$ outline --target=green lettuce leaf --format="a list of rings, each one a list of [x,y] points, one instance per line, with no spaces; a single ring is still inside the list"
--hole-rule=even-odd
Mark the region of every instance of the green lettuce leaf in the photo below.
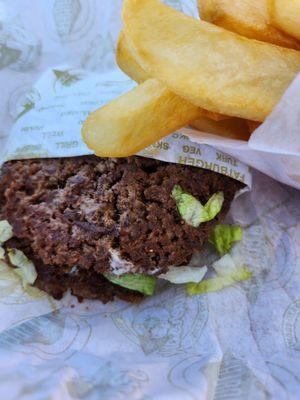
[[[140,274],[126,274],[118,276],[111,274],[104,274],[105,278],[113,283],[128,289],[136,291],[150,296],[153,294],[156,284],[157,279],[153,276],[148,276]]]
[[[5,249],[4,248],[0,246],[0,260],[5,260]]]
[[[218,253],[222,255],[228,253],[234,243],[242,240],[243,236],[243,232],[242,228],[238,225],[230,225],[225,224],[221,225],[216,225],[212,234],[209,240],[210,243],[214,244]]]
[[[0,223],[0,243],[3,243],[13,237],[13,229],[12,227],[7,220],[1,220]]]
[[[206,212],[206,217],[205,221],[209,221],[215,218],[215,217],[221,210],[224,200],[224,196],[223,192],[214,193],[204,206],[204,208]]]
[[[179,212],[184,221],[188,224],[196,228],[202,223],[214,219],[216,215],[220,212],[224,201],[224,196],[223,192],[216,193],[209,199],[205,205],[202,205],[200,201],[193,196],[187,193],[184,193],[182,189],[179,185],[175,185],[172,191],[172,196],[176,203]]]
[[[223,257],[213,263],[212,266],[216,273],[220,276],[227,276],[235,273],[236,270],[242,265],[244,265],[243,259],[239,257],[237,259],[236,255],[230,254],[225,254]]]
[[[21,278],[22,284],[25,289],[28,285],[32,285],[35,281],[37,277],[37,273],[34,265],[25,255],[22,251],[15,249],[8,249],[8,256],[11,264],[15,266],[14,272]]]
[[[251,272],[245,267],[243,266],[241,267],[237,267],[234,272],[223,276],[217,276],[217,277],[205,280],[197,284],[195,283],[187,283],[186,288],[187,294],[191,296],[193,295],[202,294],[206,293],[219,291],[227,287],[231,286],[237,282],[244,281],[248,279],[252,276]]]
[[[196,267],[183,266],[179,267],[170,267],[168,271],[164,274],[159,275],[158,277],[160,278],[168,281],[175,284],[182,284],[190,282],[199,283],[204,277],[207,271],[207,267],[206,266],[200,267]]]
[[[239,250],[235,247],[230,254],[226,254],[221,258],[213,263],[212,266],[215,271],[217,275],[215,278],[204,280],[198,284],[193,284],[191,283],[186,286],[187,293],[190,295],[206,293],[215,291],[219,291],[238,282],[244,281],[250,278],[252,274],[244,264],[242,255]]]

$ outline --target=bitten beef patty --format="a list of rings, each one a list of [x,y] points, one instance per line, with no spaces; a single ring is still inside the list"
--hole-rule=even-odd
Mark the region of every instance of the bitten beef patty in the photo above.
[[[7,219],[13,227],[15,238],[7,244],[23,250],[28,257],[34,261],[38,272],[37,286],[59,299],[69,287],[78,298],[98,298],[104,302],[112,300],[116,296],[132,301],[138,298],[138,294],[119,287],[109,282],[101,274],[105,272],[131,272],[156,275],[166,271],[170,265],[180,266],[189,263],[194,251],[199,251],[210,235],[214,225],[222,220],[228,211],[234,195],[243,185],[235,180],[213,172],[193,167],[167,163],[140,157],[133,157],[118,159],[105,159],[90,156],[68,158],[28,160],[8,162],[2,168],[0,188],[2,219]],[[222,210],[213,221],[201,224],[199,228],[194,228],[186,224],[181,218],[171,194],[173,188],[178,183],[184,191],[193,195],[204,203],[216,192],[223,191],[225,198]]]

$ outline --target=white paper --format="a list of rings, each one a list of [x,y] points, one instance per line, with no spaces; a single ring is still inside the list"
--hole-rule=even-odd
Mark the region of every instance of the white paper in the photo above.
[[[190,129],[185,129],[182,131],[197,143],[206,143],[220,150],[261,171],[279,181],[294,187],[300,189],[300,137],[299,133],[300,113],[300,76],[299,74],[284,95],[281,101],[264,123],[252,134],[249,142],[227,139],[205,133],[200,136],[197,131]]]
[[[167,284],[152,298],[147,299],[138,306],[118,301],[105,305],[96,301],[79,304],[70,294],[58,302],[42,294],[40,299],[24,293],[16,276],[1,263],[0,270],[0,397],[8,400],[73,399],[210,400],[271,399],[298,400],[300,391],[300,210],[300,195],[297,190],[279,183],[258,172],[254,172],[253,189],[236,199],[228,219],[242,225],[246,231],[241,250],[253,275],[252,279],[218,293],[187,298],[182,287]],[[85,79],[96,79],[91,70],[106,79],[115,67],[113,47],[120,27],[121,0],[3,0],[0,4],[0,80],[1,90],[0,103],[1,135],[6,138],[14,120],[26,107],[30,109],[24,116],[34,115],[31,126],[38,126],[33,105],[41,100],[38,91],[33,88],[36,83],[45,86],[50,83],[46,71],[64,65],[73,71],[90,70]],[[288,184],[299,187],[298,144],[295,128],[300,111],[300,102],[287,100],[253,136],[249,145],[243,142],[220,139],[212,135],[196,136],[194,130],[183,130],[170,139],[176,145],[178,137],[186,145],[184,134],[188,133],[192,139],[205,144],[204,151],[213,151],[207,144],[235,157]],[[63,124],[56,118],[47,119],[44,112],[42,123],[53,128],[44,139],[50,140],[56,125],[66,130],[75,117],[69,115]],[[173,5],[195,17],[197,13],[195,0],[168,0]],[[82,142],[57,149],[54,140],[47,145],[51,151],[60,151],[60,155],[73,155],[74,148],[81,155]],[[59,73],[57,84],[48,88],[49,103],[55,90],[74,90],[60,83],[69,81],[69,77]],[[280,139],[281,117],[287,121],[282,144]],[[299,84],[297,79],[288,96],[296,96]],[[273,117],[277,127],[276,136],[268,137],[274,128]],[[296,154],[291,154],[290,143],[295,143]],[[148,155],[158,156],[155,145]],[[280,151],[271,147],[272,143],[280,145]],[[2,140],[2,159],[6,148]],[[111,87],[105,94],[112,95]],[[21,117],[13,129],[19,126]],[[281,161],[287,170],[281,169]],[[224,165],[233,165],[231,160]]]
[[[109,101],[134,87],[135,83],[119,70],[115,69],[110,72],[99,74],[92,74],[80,69],[75,69],[65,66],[48,69],[34,85],[25,105],[16,120],[7,139],[2,152],[2,161],[13,159],[44,157],[63,157],[93,154],[91,150],[87,148],[81,137],[81,127],[84,120],[90,112],[105,104]],[[192,142],[188,137],[180,132],[176,132],[140,152],[140,155],[165,161],[184,164],[212,170],[231,177],[242,182],[251,188],[251,175],[248,166],[229,156],[209,146]]]

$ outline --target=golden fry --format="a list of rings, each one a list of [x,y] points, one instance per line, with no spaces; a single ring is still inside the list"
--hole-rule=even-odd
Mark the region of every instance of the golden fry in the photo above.
[[[198,0],[198,4],[200,12],[201,19],[214,24],[251,39],[254,39],[279,45],[285,47],[296,49],[300,49],[300,43],[292,37],[279,30],[270,24],[270,20],[268,10],[268,0]],[[287,0],[281,0],[283,4]]]
[[[250,134],[258,128],[261,124],[261,123],[254,121],[250,121],[248,120],[246,121],[247,123]]]
[[[134,89],[114,100],[105,106],[90,114],[84,123],[82,129],[82,137],[88,147],[94,151],[96,155],[103,157],[124,157],[132,155],[136,153],[165,136],[188,124],[197,118],[201,117],[201,113],[198,107],[194,106],[172,93],[156,80],[148,80]]]
[[[125,157],[136,153],[154,142],[197,119],[201,119],[205,115],[215,114],[201,109],[172,93],[162,84],[155,79],[147,79],[148,75],[136,61],[123,33],[120,34],[117,50],[117,62],[124,72],[137,82],[146,82],[136,88],[89,115],[82,128],[82,137],[85,142],[98,156],[109,157]],[[221,116],[218,118],[227,118]]]
[[[125,33],[138,58],[141,65],[149,74],[165,84],[171,91],[200,107],[218,113],[262,122],[272,110],[300,69],[300,52],[261,42],[248,39],[203,21],[198,21],[175,10],[156,0],[124,0],[123,7],[123,17],[125,25]]]
[[[118,42],[117,51],[117,62],[120,68],[132,79],[139,83],[141,83],[147,80],[152,78],[140,65],[136,59],[135,55],[132,51],[123,31],[121,31]],[[207,117],[217,121],[228,119],[229,117],[202,109],[199,109],[199,116],[206,115]],[[170,98],[174,98],[174,93],[170,92]],[[155,85],[158,85],[158,81],[152,83]],[[192,104],[191,107],[195,107]]]
[[[151,78],[150,77],[149,74],[144,70],[136,60],[134,56],[131,51],[123,31],[121,31],[119,37],[117,46],[116,59],[117,63],[121,70],[127,74],[130,78],[139,83],[141,83]]]
[[[214,121],[205,117],[203,117],[193,122],[192,121],[191,126],[202,132],[207,133],[211,133],[220,136],[222,136],[233,139],[238,140],[248,141],[250,134],[248,126],[248,122],[249,121],[237,118],[232,118],[227,120],[219,121]]]
[[[269,7],[271,22],[274,26],[280,29],[286,33],[300,40],[300,0],[269,0]]]

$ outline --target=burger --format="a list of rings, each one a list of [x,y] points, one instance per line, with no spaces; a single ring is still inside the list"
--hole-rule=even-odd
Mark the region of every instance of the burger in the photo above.
[[[2,168],[0,187],[1,209],[0,237],[5,259],[23,278],[23,283],[33,285],[60,300],[69,289],[80,301],[84,299],[98,299],[105,303],[117,298],[131,302],[140,301],[143,297],[154,294],[157,281],[162,278],[176,284],[188,283],[190,295],[197,289],[207,270],[204,266],[191,266],[191,261],[196,253],[201,256],[201,252],[209,242],[215,244],[220,254],[224,254],[233,242],[241,239],[241,230],[238,226],[221,225],[237,192],[243,188],[243,184],[231,178],[209,170],[134,156],[126,158],[100,158],[93,155],[69,158],[23,160],[6,162]]]

